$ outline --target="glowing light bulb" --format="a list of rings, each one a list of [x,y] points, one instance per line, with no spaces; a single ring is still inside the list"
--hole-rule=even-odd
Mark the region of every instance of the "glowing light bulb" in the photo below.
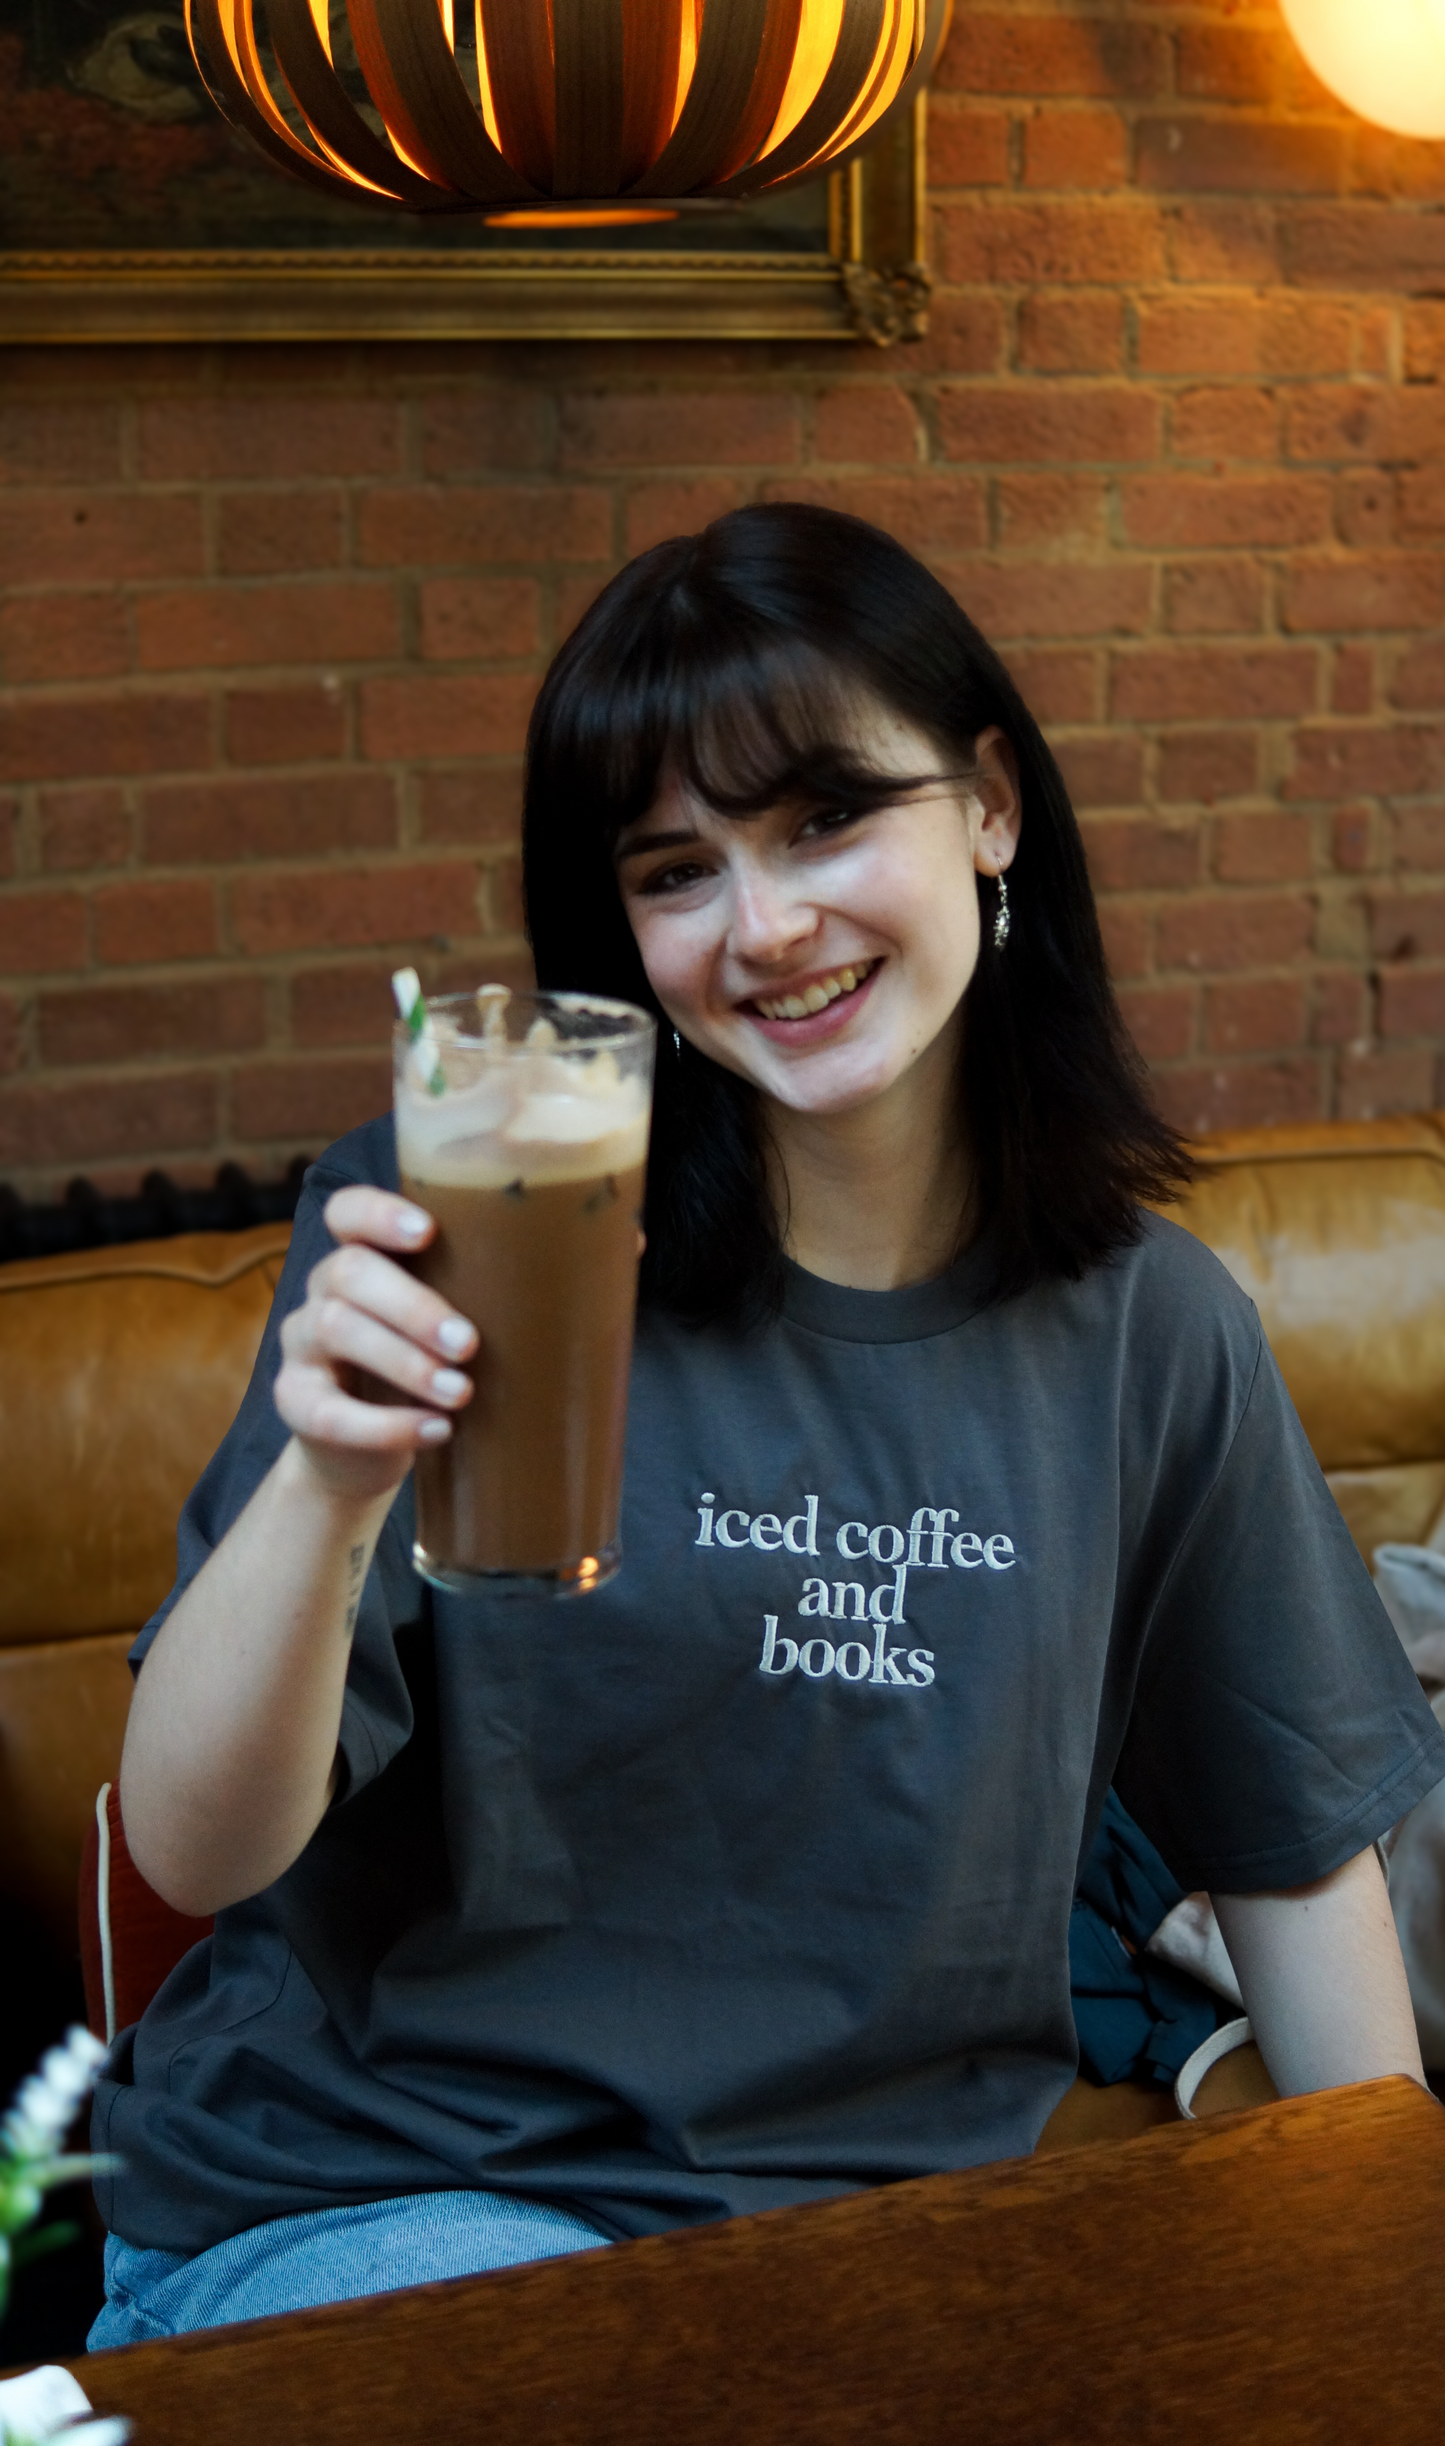
[[[1282,0],[1284,17],[1310,67],[1329,89],[1365,119],[1403,135],[1429,139],[1445,139],[1445,0]]]

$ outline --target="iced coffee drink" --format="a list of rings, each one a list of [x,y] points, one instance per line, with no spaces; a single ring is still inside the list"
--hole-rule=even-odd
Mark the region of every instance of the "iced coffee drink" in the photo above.
[[[479,996],[449,996],[428,1006],[425,1038],[397,1029],[396,1116],[402,1189],[436,1220],[437,1232],[413,1269],[478,1329],[473,1398],[454,1418],[451,1442],[416,1456],[417,1569],[453,1589],[483,1582],[581,1591],[611,1577],[619,1562],[618,1522],[655,1024],[628,1005],[575,995],[525,995],[484,988]]]

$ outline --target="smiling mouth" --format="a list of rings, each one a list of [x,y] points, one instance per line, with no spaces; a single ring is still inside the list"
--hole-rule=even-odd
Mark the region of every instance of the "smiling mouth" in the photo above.
[[[844,966],[813,980],[801,991],[774,998],[755,997],[743,1006],[772,1021],[796,1021],[813,1016],[860,989],[881,962],[877,957]]]

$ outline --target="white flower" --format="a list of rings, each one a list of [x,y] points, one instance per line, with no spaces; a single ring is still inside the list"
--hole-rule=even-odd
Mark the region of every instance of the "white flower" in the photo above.
[[[0,2149],[13,2160],[23,2162],[43,2161],[55,2154],[92,2087],[109,2051],[105,2044],[84,2027],[72,2026],[63,2044],[47,2051],[36,2073],[24,2080],[0,2126]]]
[[[47,2446],[48,2440],[64,2440],[64,2446],[122,2446],[131,2433],[131,2423],[121,2418],[92,2419],[89,2400],[71,2373],[57,2365],[48,2365],[0,2383],[0,2446]]]

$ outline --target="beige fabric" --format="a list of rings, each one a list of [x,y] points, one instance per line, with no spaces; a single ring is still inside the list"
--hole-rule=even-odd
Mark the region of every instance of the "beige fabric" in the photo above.
[[[1445,1460],[1384,1465],[1376,1469],[1326,1471],[1327,1480],[1359,1550],[1368,1562],[1377,1546],[1388,1543],[1428,1544],[1445,1505]]]

